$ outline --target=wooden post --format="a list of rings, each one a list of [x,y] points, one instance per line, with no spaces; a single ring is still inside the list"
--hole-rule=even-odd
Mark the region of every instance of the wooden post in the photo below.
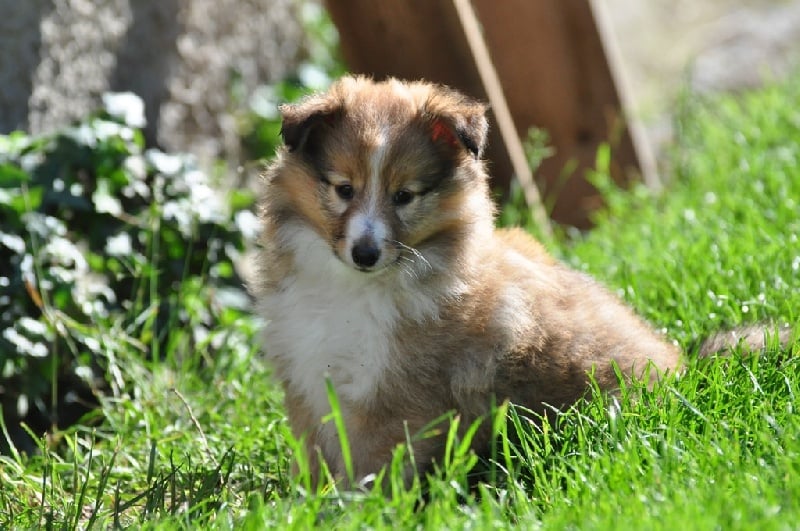
[[[526,198],[545,227],[545,214],[538,194],[540,190],[547,204],[553,204],[552,216],[556,221],[586,227],[589,212],[599,204],[599,196],[583,177],[585,170],[593,167],[596,148],[601,142],[612,141],[614,178],[623,183],[641,167],[621,111],[621,105],[589,0],[342,0],[326,0],[329,12],[340,33],[341,49],[349,69],[354,72],[411,79],[422,78],[451,86],[490,103],[492,125],[487,153],[495,187],[507,193],[512,178],[516,177],[526,192]],[[545,161],[536,173],[537,188],[533,185],[520,140],[532,125],[547,130],[556,154]],[[562,170],[570,163],[576,166],[575,172],[562,180]]]
[[[517,128],[518,134],[523,137],[532,125],[548,131],[555,154],[541,164],[536,173],[536,181],[547,203],[554,205],[551,214],[556,221],[582,227],[588,226],[588,214],[602,204],[600,196],[584,177],[586,171],[594,168],[597,149],[604,142],[612,146],[612,177],[621,185],[644,174],[650,184],[656,180],[651,163],[640,164],[643,147],[634,145],[617,87],[618,66],[615,57],[607,54],[616,48],[603,42],[610,39],[604,19],[598,18],[592,1],[584,0],[473,0],[474,5]],[[563,173],[570,166],[574,167],[570,173]]]

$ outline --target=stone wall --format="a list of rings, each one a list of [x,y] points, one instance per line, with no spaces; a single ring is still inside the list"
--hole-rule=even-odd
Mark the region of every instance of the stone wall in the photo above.
[[[49,131],[80,117],[99,106],[101,94],[107,91],[132,91],[144,98],[148,122],[147,139],[168,150],[190,151],[204,160],[237,149],[231,98],[232,79],[238,78],[245,94],[258,84],[278,80],[297,64],[303,49],[303,34],[295,0],[71,0],[0,0],[0,134],[20,129],[36,133]]]

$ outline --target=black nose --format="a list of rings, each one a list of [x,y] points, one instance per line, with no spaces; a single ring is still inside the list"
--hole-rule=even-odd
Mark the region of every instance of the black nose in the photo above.
[[[354,263],[359,267],[366,268],[374,266],[377,262],[380,256],[380,249],[372,241],[364,240],[356,242],[352,249],[351,254]]]

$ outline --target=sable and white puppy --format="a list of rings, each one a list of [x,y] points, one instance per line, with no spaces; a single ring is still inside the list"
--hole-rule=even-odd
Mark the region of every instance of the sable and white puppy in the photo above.
[[[390,460],[394,447],[445,413],[455,410],[466,426],[506,399],[544,414],[550,406],[565,407],[586,396],[591,374],[602,389],[612,390],[618,386],[614,365],[625,375],[654,377],[680,367],[681,355],[615,297],[590,278],[553,260],[533,238],[518,230],[496,230],[482,152],[487,134],[486,107],[446,88],[422,82],[409,83],[346,77],[335,83],[328,92],[282,108],[284,147],[266,173],[262,207],[264,228],[255,291],[267,323],[264,334],[265,349],[284,388],[289,419],[295,434],[304,438],[313,472],[318,470],[321,455],[336,478],[345,478],[345,468],[334,423],[321,421],[330,411],[325,378],[330,378],[339,399],[348,436],[356,480],[377,471]],[[415,462],[422,467],[443,455],[443,439],[435,437],[414,442]],[[480,432],[473,443],[479,453],[488,448],[489,429]]]

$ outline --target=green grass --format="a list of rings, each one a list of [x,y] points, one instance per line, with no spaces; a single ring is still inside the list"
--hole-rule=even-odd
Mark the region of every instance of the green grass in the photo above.
[[[588,406],[566,412],[555,425],[533,430],[512,408],[508,423],[496,421],[498,431],[520,432],[516,442],[499,440],[493,482],[467,488],[469,470],[475,459],[454,440],[450,459],[422,495],[419,484],[388,499],[378,493],[308,492],[302,477],[289,479],[293,442],[283,414],[280,391],[269,378],[269,369],[258,356],[253,322],[237,322],[253,346],[232,348],[209,363],[202,352],[167,352],[164,361],[144,360],[122,340],[109,371],[121,377],[122,391],[103,400],[103,422],[87,422],[41,441],[40,454],[0,457],[0,528],[52,527],[58,529],[121,526],[154,529],[193,528],[370,528],[719,529],[794,529],[800,521],[800,418],[797,413],[800,377],[797,345],[787,351],[773,346],[762,358],[691,361],[684,377],[662,383],[649,393],[635,387],[616,400],[599,397]],[[597,229],[584,236],[548,243],[559,258],[605,281],[656,326],[686,348],[718,328],[752,322],[797,323],[800,316],[800,169],[800,79],[735,98],[703,103],[687,100],[677,118],[679,138],[671,158],[672,183],[657,197],[640,188],[624,193],[610,188],[603,176],[601,155],[597,182],[608,191],[609,211],[599,216]],[[187,330],[174,330],[171,345],[192,344],[179,338]],[[96,330],[101,339],[115,332]]]

